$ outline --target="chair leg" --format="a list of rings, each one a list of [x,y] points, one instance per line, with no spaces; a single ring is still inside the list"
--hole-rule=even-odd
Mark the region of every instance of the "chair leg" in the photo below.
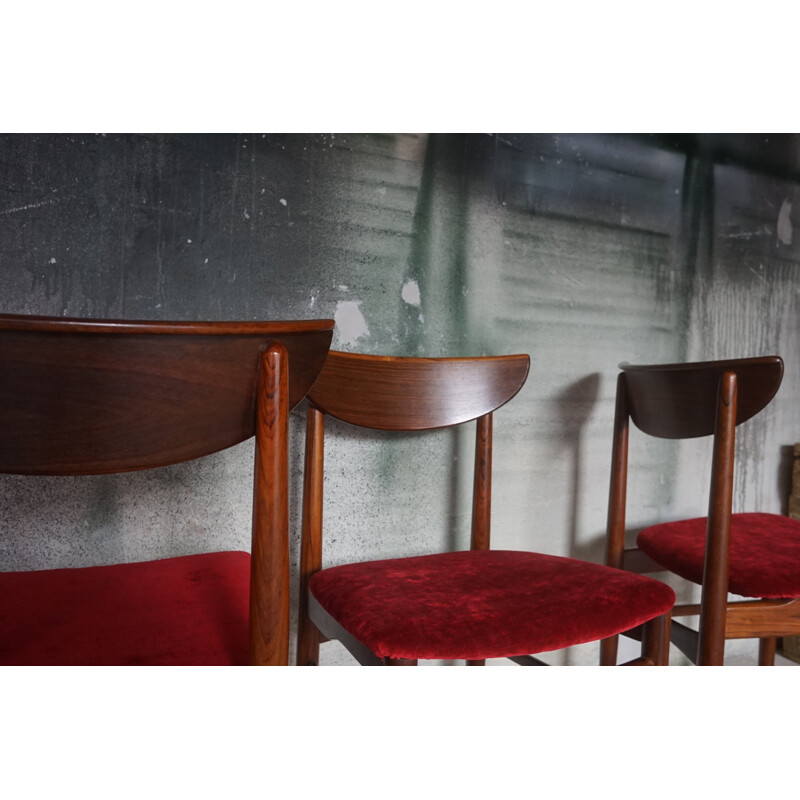
[[[759,655],[758,662],[759,666],[774,666],[775,657],[777,648],[777,637],[765,637],[759,639]]]
[[[315,625],[311,622],[306,613],[299,623],[297,654],[296,662],[298,666],[319,666],[319,659],[320,635]]]
[[[618,640],[618,636],[614,636],[603,640],[600,643],[600,666],[612,666],[616,665],[617,660]]]
[[[418,664],[417,659],[396,659],[384,658],[383,661],[383,665],[388,666],[417,666]]]
[[[671,617],[669,613],[648,621],[643,627],[642,646],[642,656],[650,660],[656,666],[667,666],[669,662],[669,632]]]

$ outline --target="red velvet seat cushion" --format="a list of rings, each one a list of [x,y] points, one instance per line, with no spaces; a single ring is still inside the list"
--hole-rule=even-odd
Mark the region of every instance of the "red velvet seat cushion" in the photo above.
[[[250,554],[242,552],[224,552],[109,566],[25,572],[0,573],[0,665],[222,665],[247,664]]]
[[[755,598],[787,598],[800,596],[800,521],[779,515],[760,513],[733,514],[731,523],[729,589],[733,594]],[[706,538],[707,519],[703,517],[652,526],[640,532],[637,542],[640,549],[675,574],[699,584],[702,580]]]
[[[342,565],[319,571],[310,580],[310,591],[324,609],[380,658],[441,659],[477,659],[539,653],[603,638],[632,628],[671,609],[676,596],[667,585],[646,577],[577,560],[526,552],[500,551],[470,551]]]

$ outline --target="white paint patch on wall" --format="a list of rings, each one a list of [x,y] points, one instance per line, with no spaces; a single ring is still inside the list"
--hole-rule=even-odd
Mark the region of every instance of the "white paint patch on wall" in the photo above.
[[[58,197],[44,201],[25,205],[2,210],[0,210],[0,215],[7,215],[19,212],[38,208],[59,202]]]
[[[791,245],[793,238],[793,227],[791,219],[792,204],[788,199],[784,199],[778,216],[777,227],[777,235],[779,240],[786,245]]]
[[[418,283],[414,280],[408,280],[404,285],[402,289],[402,299],[408,304],[414,306],[420,306],[421,302],[421,298]]]
[[[360,301],[340,301],[337,305],[334,317],[339,342],[343,345],[352,345],[361,337],[370,333],[363,315],[360,310]]]

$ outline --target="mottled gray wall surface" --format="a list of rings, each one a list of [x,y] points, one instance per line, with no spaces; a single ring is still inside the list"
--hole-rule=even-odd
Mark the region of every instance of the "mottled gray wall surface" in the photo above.
[[[533,360],[530,381],[514,401],[497,414],[493,545],[600,559],[605,521],[616,364],[780,353],[787,360],[784,386],[769,410],[740,430],[736,507],[783,511],[788,494],[785,449],[800,437],[800,372],[797,367],[800,243],[793,230],[799,178],[798,140],[795,136],[449,135],[242,135],[0,135],[0,312],[113,318],[234,319],[336,318],[335,348],[359,352],[437,356],[528,352]],[[4,570],[91,564],[249,546],[251,442],[198,462],[142,473],[85,479],[1,477],[0,562]],[[330,430],[326,492],[326,563],[464,547],[468,536],[472,431],[396,436],[358,432],[335,423]],[[710,467],[703,442],[633,452],[629,516],[634,527],[684,513],[704,514],[703,489]],[[293,561],[297,564],[303,405],[292,414]],[[555,663],[592,663],[596,649],[553,654]],[[323,646],[323,663],[353,663],[336,644]]]

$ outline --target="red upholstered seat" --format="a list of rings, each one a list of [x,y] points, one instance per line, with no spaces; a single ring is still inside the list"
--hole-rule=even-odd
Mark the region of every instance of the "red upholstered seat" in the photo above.
[[[267,322],[96,320],[0,315],[0,474],[67,476],[101,475],[160,468],[202,458],[255,437],[252,489],[245,498],[252,511],[251,555],[231,552],[105,567],[0,573],[0,663],[36,665],[221,664],[287,665],[290,628],[289,595],[288,414],[314,383],[329,349],[334,320]],[[138,533],[132,525],[125,542],[135,551],[137,539],[151,532],[144,520]],[[21,537],[35,535],[38,520],[25,509],[31,525],[13,532]],[[178,528],[196,518],[177,505],[173,510]]]
[[[527,355],[439,358],[397,357],[331,352],[309,396],[305,465],[297,663],[318,665],[321,640],[338,640],[362,665],[413,666],[421,660],[465,660],[472,665],[484,664],[487,658],[509,658],[522,665],[544,664],[535,654],[555,651],[641,628],[642,656],[628,663],[664,665],[668,662],[668,623],[675,596],[670,586],[610,567],[527,551],[491,550],[493,413],[510,401],[525,384],[531,362]],[[345,564],[322,569],[325,417],[368,429],[399,432],[437,430],[475,422],[470,551]],[[377,526],[375,536],[395,536],[395,525]],[[446,494],[453,490],[450,475],[444,475],[440,487]]]
[[[729,592],[751,598],[791,598],[800,596],[800,521],[779,515],[763,513],[740,513],[731,516],[729,584]],[[660,564],[681,577],[700,584],[702,580],[705,554],[707,518],[703,517],[651,526],[640,533],[636,542],[640,549]]]
[[[381,658],[438,659],[478,659],[545,652],[599,639],[620,631],[630,629],[670,610],[676,598],[671,588],[660,582],[616,569],[570,559],[528,552],[487,550],[449,553],[342,565],[325,569],[313,575],[308,586],[316,601],[352,635]]]
[[[109,566],[24,572],[0,573],[0,665],[243,665],[248,663],[248,626],[250,555],[243,552],[223,552]]]

